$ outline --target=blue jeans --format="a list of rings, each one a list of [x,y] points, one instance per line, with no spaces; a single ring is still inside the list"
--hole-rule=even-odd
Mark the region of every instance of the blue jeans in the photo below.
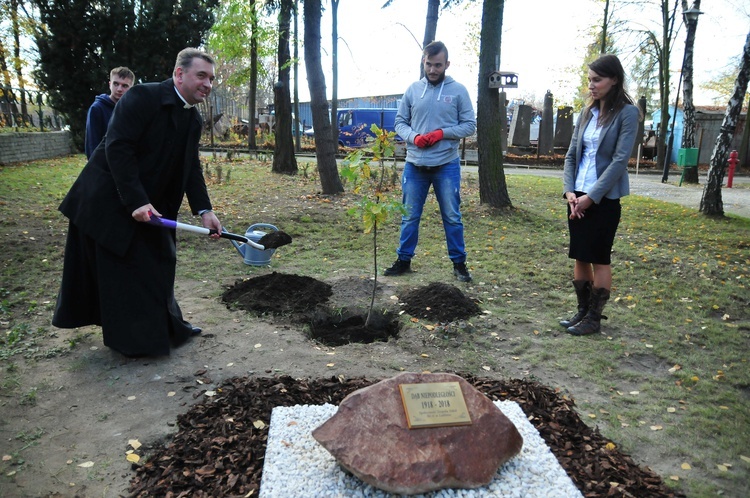
[[[399,259],[408,261],[413,258],[418,241],[419,226],[424,205],[431,184],[439,205],[446,238],[449,258],[455,263],[461,263],[466,261],[466,256],[462,218],[460,210],[460,162],[458,158],[439,167],[418,167],[406,161],[402,177],[402,201],[408,213],[402,216],[400,242],[397,253]]]

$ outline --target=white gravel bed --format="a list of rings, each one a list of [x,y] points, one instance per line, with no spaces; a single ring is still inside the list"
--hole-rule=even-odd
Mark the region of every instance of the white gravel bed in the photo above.
[[[272,412],[260,490],[259,498],[348,498],[361,497],[384,498],[397,496],[370,486],[344,470],[326,450],[312,437],[311,432],[335,414],[337,406],[326,404],[274,408]],[[425,498],[472,497],[544,498],[570,498],[582,496],[517,403],[509,401],[496,401],[495,405],[513,422],[524,440],[522,451],[499,469],[493,481],[483,488],[467,489],[447,489],[414,496]]]

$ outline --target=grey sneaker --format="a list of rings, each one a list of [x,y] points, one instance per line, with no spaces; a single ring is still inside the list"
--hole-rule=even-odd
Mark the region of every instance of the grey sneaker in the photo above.
[[[412,271],[410,265],[410,261],[403,260],[397,259],[392,266],[384,271],[384,276],[399,276]]]
[[[454,263],[454,274],[459,281],[464,282],[469,282],[473,279],[467,268],[465,263]]]

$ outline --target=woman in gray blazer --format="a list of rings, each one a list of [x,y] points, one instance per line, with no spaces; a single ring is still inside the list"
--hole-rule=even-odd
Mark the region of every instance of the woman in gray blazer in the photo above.
[[[560,322],[570,334],[578,336],[599,333],[603,307],[609,298],[612,280],[610,255],[621,213],[620,198],[630,193],[627,167],[637,134],[640,112],[624,88],[624,68],[615,55],[603,55],[589,65],[588,77],[591,102],[581,111],[565,160],[563,179],[563,193],[567,203],[569,234],[569,257],[575,260],[573,282],[578,302],[578,311],[572,318]]]

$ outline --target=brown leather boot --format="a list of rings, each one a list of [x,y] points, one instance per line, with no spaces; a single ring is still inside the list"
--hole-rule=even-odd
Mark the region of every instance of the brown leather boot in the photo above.
[[[588,312],[584,318],[577,324],[571,327],[567,328],[567,332],[575,336],[581,336],[599,333],[601,329],[600,323],[602,318],[606,319],[607,317],[602,315],[603,308],[610,296],[610,292],[608,289],[591,287],[591,299]]]
[[[572,282],[576,293],[578,304],[578,311],[574,316],[567,320],[563,320],[559,322],[561,326],[566,328],[574,326],[582,320],[586,315],[589,309],[591,289],[592,287],[592,282],[587,280],[573,280]]]

